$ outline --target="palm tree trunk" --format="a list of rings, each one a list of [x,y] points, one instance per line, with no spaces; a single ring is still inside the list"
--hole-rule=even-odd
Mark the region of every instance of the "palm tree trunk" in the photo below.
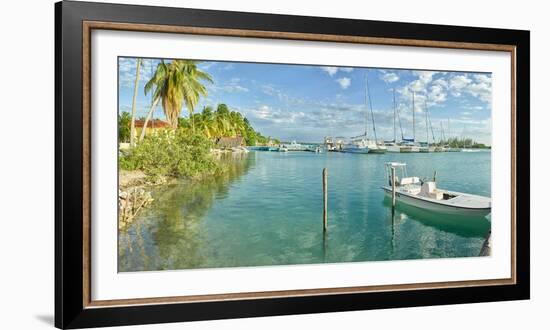
[[[134,85],[134,89],[132,105],[131,121],[130,132],[130,145],[132,148],[135,144],[135,124],[136,102],[138,89],[138,85],[140,76],[140,72],[141,58],[137,58],[136,71],[136,76]]]
[[[193,135],[195,132],[194,117],[193,112],[191,109],[189,112],[191,125]]]
[[[144,123],[139,140],[140,141],[142,141],[144,139],[147,126],[150,119],[155,108],[158,103],[158,99],[153,102],[144,122]]]

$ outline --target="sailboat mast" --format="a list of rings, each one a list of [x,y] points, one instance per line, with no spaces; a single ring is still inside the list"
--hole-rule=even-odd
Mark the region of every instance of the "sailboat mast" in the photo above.
[[[400,128],[401,137],[401,141],[405,140],[404,139],[404,135],[403,131],[402,124],[400,117],[400,112],[398,108],[396,106],[396,111],[399,124]],[[394,101],[395,99],[395,92],[394,94]]]
[[[375,142],[376,144],[377,138],[376,129],[374,116],[372,104],[372,98],[371,98],[369,86],[368,81],[368,76],[367,74],[365,75],[366,81],[366,96],[368,99],[371,115],[371,119],[373,127],[373,131]]]
[[[426,113],[428,124],[432,134],[432,141],[434,145],[436,142],[436,140],[432,123],[431,118],[429,112],[429,111],[426,100],[424,101],[425,105]]]
[[[427,106],[425,101],[425,113],[426,129],[426,140],[427,146],[429,149],[429,138],[428,121],[428,111]]]
[[[413,121],[413,143],[416,142],[415,137],[415,94],[413,90],[412,97],[412,107],[413,117],[412,115]]]
[[[441,130],[440,134],[440,138],[441,144],[443,144],[445,140],[445,135],[442,121],[440,121]]]
[[[395,87],[393,90],[393,108],[394,112],[393,121],[393,131],[394,135],[393,142],[396,143],[396,110],[395,93]]]

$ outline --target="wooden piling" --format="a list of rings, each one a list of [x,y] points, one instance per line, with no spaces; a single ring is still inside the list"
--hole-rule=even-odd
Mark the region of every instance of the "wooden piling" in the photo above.
[[[392,194],[392,208],[395,207],[396,201],[396,188],[395,171],[395,167],[392,166],[391,168]]]
[[[328,173],[327,168],[324,168],[322,172],[323,190],[323,231],[326,232],[328,227],[328,214],[327,210],[328,206],[328,193],[327,189],[328,177]]]

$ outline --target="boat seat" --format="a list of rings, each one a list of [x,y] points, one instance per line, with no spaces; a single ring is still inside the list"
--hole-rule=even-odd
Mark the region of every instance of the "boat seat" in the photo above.
[[[421,187],[421,192],[419,193],[423,196],[438,200],[444,199],[443,198],[443,192],[437,190],[436,185],[436,183],[432,181],[428,181],[430,182],[424,182]]]
[[[430,197],[437,200],[442,200],[443,198],[443,192],[439,191],[435,191],[435,192],[430,193]]]
[[[420,182],[420,179],[417,177],[404,177],[406,178],[402,178],[400,184],[402,185],[415,184]]]

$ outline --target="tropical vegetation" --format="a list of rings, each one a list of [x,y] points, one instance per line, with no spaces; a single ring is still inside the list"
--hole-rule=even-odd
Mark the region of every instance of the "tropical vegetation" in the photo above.
[[[131,123],[132,119],[129,113],[128,112],[124,112],[121,114],[119,114],[118,119],[118,138],[120,142],[122,142],[126,143],[130,142],[131,134]]]
[[[207,96],[207,90],[202,81],[213,82],[211,77],[208,73],[201,71],[196,67],[199,62],[191,60],[173,60],[168,64],[162,59],[152,77],[146,84],[144,90],[146,95],[152,91],[153,95],[153,103],[161,102],[163,110],[167,120],[171,125],[173,129],[177,128],[183,105],[186,107],[191,118],[200,96]]]
[[[195,178],[205,174],[214,174],[220,169],[215,160],[211,157],[210,152],[212,145],[212,141],[201,134],[188,134],[186,130],[179,129],[174,131],[168,130],[158,132],[149,136],[119,158],[120,169],[129,170],[142,170],[156,182],[158,178],[167,176],[174,177],[182,177]]]
[[[452,148],[490,148],[490,146],[486,146],[485,144],[476,142],[476,141],[470,138],[460,138],[454,137],[456,138],[451,138],[447,140],[444,144],[447,145]]]
[[[221,165],[212,157],[210,152],[219,138],[226,137],[243,137],[247,145],[267,144],[271,139],[254,130],[249,121],[239,112],[230,110],[226,104],[218,104],[215,110],[210,106],[205,106],[199,114],[194,112],[201,96],[207,96],[207,89],[204,83],[213,83],[212,77],[207,73],[200,70],[197,66],[199,62],[191,60],[173,60],[169,62],[161,60],[151,78],[145,85],[144,94],[152,93],[152,100],[149,110],[144,118],[139,140],[134,141],[135,129],[136,98],[139,82],[140,58],[136,62],[136,75],[132,105],[132,113],[124,112],[119,115],[119,142],[130,142],[130,148],[120,152],[119,165],[122,170],[141,170],[154,179],[165,176],[178,177],[196,177],[206,174],[214,174],[223,170]],[[160,102],[166,119],[170,125],[170,129],[155,131],[155,133],[146,135],[148,126],[155,108]],[[181,117],[181,111],[185,107],[189,113],[187,118]]]
[[[194,122],[195,132],[203,134],[207,137],[214,140],[223,137],[235,137],[240,136],[244,138],[246,145],[252,146],[257,145],[267,144],[271,139],[254,130],[247,118],[237,111],[231,111],[226,104],[218,104],[216,111],[210,106],[204,107],[201,113],[193,114],[190,118],[192,119],[179,118],[180,127],[185,128],[192,128]],[[279,141],[273,140],[274,144]]]

